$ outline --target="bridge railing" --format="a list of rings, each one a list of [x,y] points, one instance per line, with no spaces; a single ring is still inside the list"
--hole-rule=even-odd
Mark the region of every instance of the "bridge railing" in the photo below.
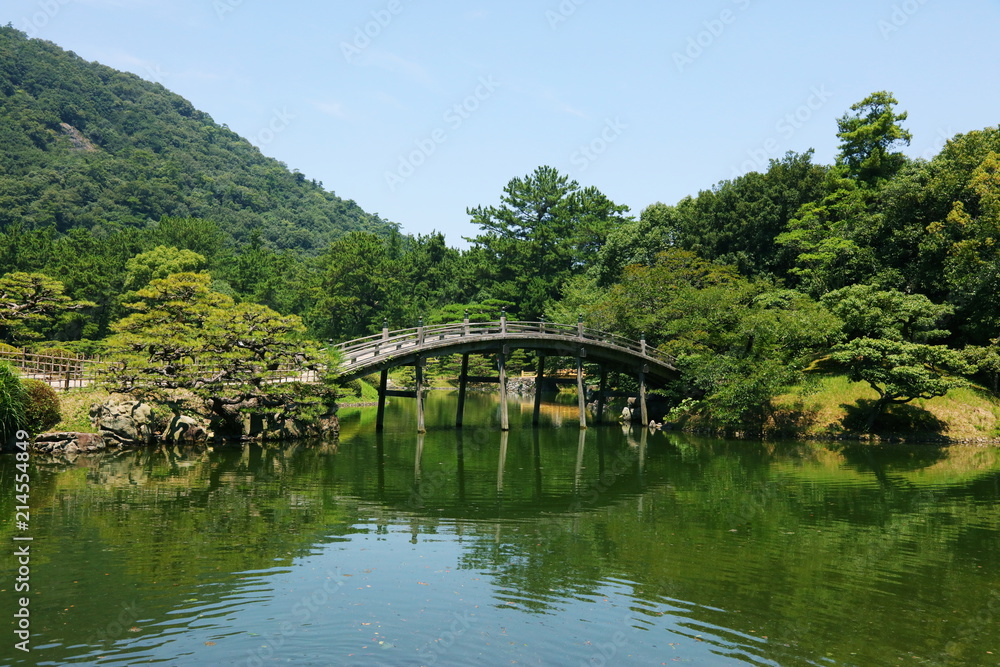
[[[344,362],[348,367],[383,355],[426,346],[435,342],[456,341],[466,337],[471,338],[490,336],[550,336],[568,341],[595,342],[620,348],[670,364],[675,361],[671,356],[643,343],[605,332],[580,326],[546,322],[510,321],[496,321],[481,323],[452,323],[388,331],[345,342],[334,346],[340,353]]]

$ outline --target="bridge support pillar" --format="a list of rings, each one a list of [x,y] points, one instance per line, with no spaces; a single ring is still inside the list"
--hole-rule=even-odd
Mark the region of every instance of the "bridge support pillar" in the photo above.
[[[540,411],[542,386],[544,379],[545,356],[540,354],[538,358],[538,364],[535,382],[535,387],[532,422],[533,426],[538,426],[540,422]]]
[[[595,423],[599,424],[603,423],[603,415],[605,407],[608,371],[606,367],[602,365],[600,373],[600,381],[597,402],[597,413],[595,417]]]
[[[383,369],[380,374],[380,379],[378,403],[376,422],[376,432],[384,430],[385,405],[388,379],[388,369]]]
[[[456,428],[462,428],[464,420],[464,412],[466,399],[468,375],[469,358],[469,354],[463,354],[459,382],[458,403],[456,421]]]
[[[426,432],[424,410],[423,389],[423,358],[418,356],[415,364],[417,419],[417,432],[421,434]]]
[[[509,347],[504,345],[498,355],[500,403],[500,409],[501,431],[509,431],[509,423],[506,370],[506,357],[509,352]]]
[[[648,371],[648,366],[643,365],[639,372],[639,393],[640,411],[642,423],[643,426],[648,426],[649,418],[647,407],[646,390],[646,383],[645,378]]]
[[[509,431],[502,431],[500,437],[500,449],[497,476],[497,492],[502,494],[504,481],[504,473],[508,447]]]
[[[578,353],[577,358],[577,381],[580,428],[587,429],[586,410],[586,401],[583,366],[583,360],[585,356],[585,350],[581,348]]]

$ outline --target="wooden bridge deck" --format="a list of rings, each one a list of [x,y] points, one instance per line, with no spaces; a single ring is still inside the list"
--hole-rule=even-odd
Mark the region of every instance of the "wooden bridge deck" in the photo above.
[[[340,355],[340,380],[348,380],[381,371],[377,428],[382,429],[385,398],[389,396],[405,396],[417,398],[418,431],[424,431],[422,366],[425,358],[454,354],[463,354],[462,372],[460,378],[457,426],[462,426],[466,382],[486,379],[468,377],[468,354],[497,353],[499,376],[494,381],[500,383],[501,429],[508,430],[505,361],[511,348],[535,350],[539,355],[535,400],[535,424],[538,418],[545,356],[576,357],[579,416],[581,429],[587,426],[583,368],[584,360],[601,365],[601,387],[598,393],[599,414],[605,398],[606,368],[610,366],[639,376],[639,399],[643,424],[647,421],[646,398],[646,377],[665,382],[678,376],[674,359],[647,345],[645,340],[635,341],[585,327],[541,322],[508,321],[503,317],[498,322],[476,323],[465,322],[390,331],[386,328],[379,334],[346,342],[334,347]],[[388,369],[408,365],[416,366],[416,387],[412,392],[388,391],[387,386]]]
[[[638,365],[647,365],[649,375],[670,379],[677,373],[673,358],[646,345],[644,341],[635,341],[604,332],[579,326],[540,322],[502,321],[479,323],[457,323],[388,331],[333,346],[341,354],[340,378],[349,380],[387,368],[414,364],[417,357],[426,357],[495,351],[506,345],[517,348],[536,350],[545,355],[575,357],[580,355],[598,362],[616,364],[631,370]]]

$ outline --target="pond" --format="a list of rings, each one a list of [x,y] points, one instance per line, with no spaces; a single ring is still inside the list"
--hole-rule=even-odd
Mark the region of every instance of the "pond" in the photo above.
[[[607,425],[579,431],[574,404],[547,403],[540,428],[531,429],[531,405],[512,403],[512,432],[500,434],[496,400],[483,394],[470,397],[463,431],[454,430],[455,395],[433,391],[427,405],[428,434],[417,437],[412,400],[389,405],[384,434],[374,433],[374,409],[344,410],[340,442],[303,443],[293,447],[237,447],[206,452],[165,449],[77,458],[73,463],[35,457],[31,465],[30,654],[15,649],[15,531],[14,457],[0,457],[3,531],[9,554],[3,561],[0,610],[10,629],[0,647],[0,664],[23,665],[608,665],[1000,665],[1000,451],[994,448],[735,442]]]

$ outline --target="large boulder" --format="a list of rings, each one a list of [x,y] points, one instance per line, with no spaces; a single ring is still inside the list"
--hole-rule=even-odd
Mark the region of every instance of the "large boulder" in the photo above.
[[[194,418],[186,415],[175,415],[169,423],[163,435],[163,439],[169,442],[184,444],[190,444],[204,442],[208,437],[208,432],[204,425]]]
[[[108,446],[134,447],[154,444],[155,428],[152,408],[147,404],[133,400],[113,400],[93,406],[90,411],[90,419]]]
[[[106,446],[101,434],[72,432],[54,432],[37,435],[31,447],[34,451],[53,455],[57,454],[90,453],[104,450]]]

